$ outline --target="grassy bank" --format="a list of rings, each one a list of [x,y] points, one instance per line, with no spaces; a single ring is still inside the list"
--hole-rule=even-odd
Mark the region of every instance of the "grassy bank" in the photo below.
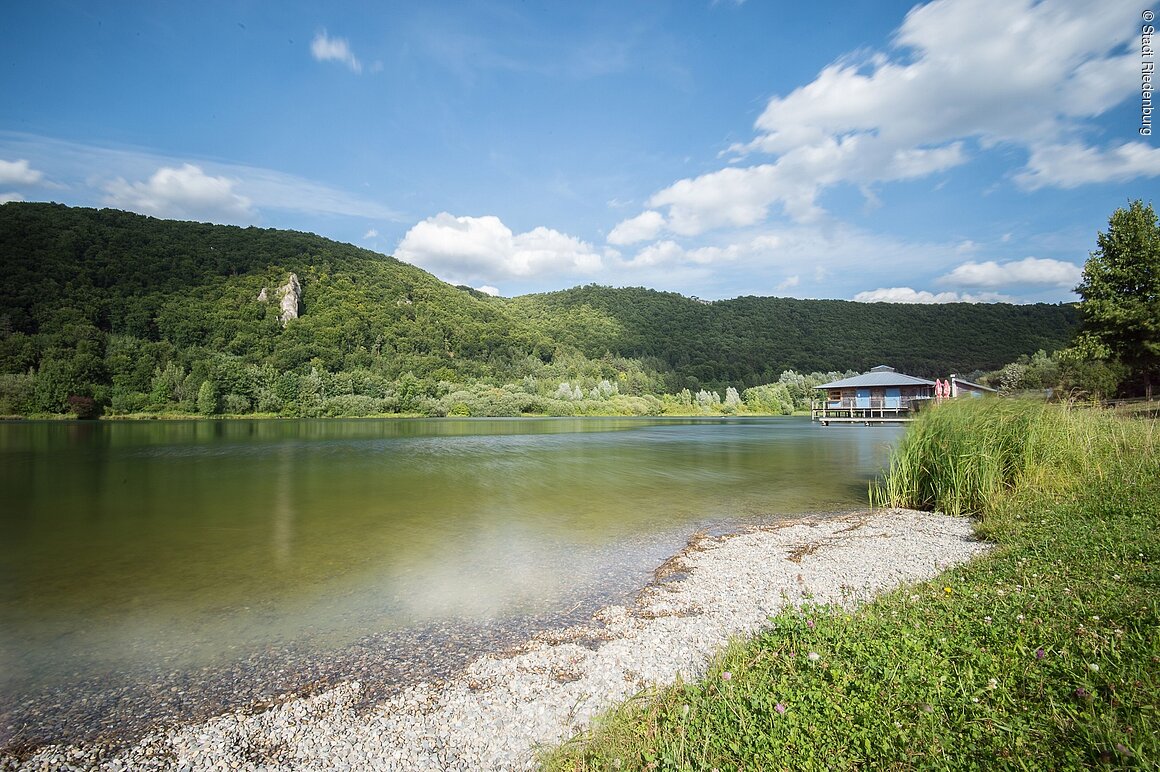
[[[833,608],[807,607],[782,613],[755,639],[736,642],[718,659],[704,680],[642,695],[597,721],[592,732],[544,755],[547,769],[992,769],[1157,768],[1160,764],[1160,440],[1155,423],[1060,407],[988,400],[942,406],[911,426],[883,482],[871,491],[876,502],[970,514],[979,518],[979,532],[999,545],[989,557],[945,573],[935,581],[897,591],[849,614]]]

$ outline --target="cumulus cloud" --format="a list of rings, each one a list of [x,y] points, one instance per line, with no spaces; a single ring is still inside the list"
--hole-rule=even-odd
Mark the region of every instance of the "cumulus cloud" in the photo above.
[[[488,285],[484,285],[475,288],[476,290],[488,295],[495,297],[499,297],[500,293],[499,289],[493,286]]]
[[[631,259],[621,261],[621,265],[631,268],[683,265],[712,266],[765,258],[769,260],[784,240],[776,234],[763,233],[724,245],[711,245],[689,249],[670,239],[655,242],[640,249]]]
[[[25,159],[21,159],[14,161],[8,161],[0,159],[0,185],[35,185],[44,177],[42,172],[31,168],[29,161]]]
[[[589,244],[569,235],[542,226],[525,233],[515,234],[496,216],[459,217],[443,212],[415,225],[407,232],[395,251],[396,257],[424,268],[449,281],[473,284],[499,278],[529,278],[562,274],[589,275],[602,268],[602,259]]]
[[[962,294],[955,292],[932,293],[928,291],[919,291],[909,287],[894,287],[856,293],[853,299],[857,302],[873,303],[878,302],[893,303],[926,304],[966,302],[974,303],[989,302],[1013,302],[1013,298],[995,293],[984,293],[977,295]]]
[[[249,198],[234,192],[235,180],[207,175],[200,167],[187,163],[178,168],[161,166],[147,181],[131,183],[120,177],[106,185],[104,203],[110,206],[162,217],[229,223],[250,223],[257,218]]]
[[[1087,147],[1077,143],[1050,145],[1034,148],[1025,168],[1015,179],[1024,187],[1031,190],[1047,187],[1073,188],[1090,183],[1121,182],[1139,177],[1160,175],[1160,149],[1141,142],[1127,142],[1112,148],[1102,149]]]
[[[673,240],[666,240],[645,246],[639,250],[636,255],[625,263],[628,267],[637,268],[676,264],[687,261],[687,251]]]
[[[785,95],[772,97],[755,124],[756,138],[732,148],[738,162],[752,154],[769,154],[774,160],[748,166],[737,165],[671,184],[646,202],[664,218],[651,217],[647,224],[662,222],[675,235],[694,236],[715,228],[753,226],[779,211],[801,222],[816,220],[823,213],[817,202],[821,191],[842,184],[856,185],[874,198],[873,184],[923,178],[969,163],[974,156],[1000,144],[1025,148],[1031,160],[1017,179],[1023,187],[1068,186],[1160,174],[1160,151],[1137,142],[1102,148],[1088,146],[1079,139],[1089,127],[1086,122],[1116,106],[1138,90],[1138,63],[1129,51],[1138,9],[1126,0],[1097,4],[1057,0],[936,0],[909,11],[894,39],[894,51],[851,54],[824,68],[813,81]],[[639,217],[623,222],[612,232],[625,239],[643,227]]]
[[[1013,285],[1039,285],[1070,288],[1076,286],[1081,278],[1082,270],[1078,265],[1065,261],[1029,257],[1022,260],[999,263],[995,261],[977,262],[968,262],[958,266],[938,280],[944,285],[978,288],[995,288]]]
[[[379,233],[376,229],[372,228],[367,230],[363,237],[365,239],[373,239],[378,237]]]
[[[19,202],[24,201],[24,197],[20,194],[15,192],[2,192],[0,195],[0,204],[12,202]]]
[[[330,38],[325,30],[324,30],[316,34],[311,45],[311,54],[316,61],[334,61],[344,64],[352,71],[360,74],[363,66],[353,53],[347,40],[343,38]]]
[[[621,222],[608,234],[607,241],[611,244],[624,245],[654,239],[664,226],[664,217],[659,212],[648,210],[637,216]]]

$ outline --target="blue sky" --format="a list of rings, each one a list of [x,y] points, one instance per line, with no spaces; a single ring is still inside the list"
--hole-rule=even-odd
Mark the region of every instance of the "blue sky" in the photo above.
[[[164,217],[310,231],[405,259],[446,280],[509,296],[591,283],[651,287],[709,299],[756,295],[920,302],[1074,300],[1080,270],[1112,211],[1136,198],[1152,201],[1160,153],[1155,137],[1141,134],[1145,68],[1152,61],[1146,3],[1115,0],[938,0],[923,4],[870,0],[805,4],[767,1],[358,3],[246,2],[38,2],[7,5],[0,42],[0,201],[56,201],[77,206],[108,206]]]

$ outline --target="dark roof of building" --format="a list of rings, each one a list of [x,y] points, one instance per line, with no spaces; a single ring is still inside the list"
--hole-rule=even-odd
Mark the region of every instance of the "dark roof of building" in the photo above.
[[[908,386],[935,386],[933,381],[920,378],[896,372],[892,367],[880,365],[863,374],[817,386],[816,389],[871,387]]]
[[[981,390],[991,392],[995,392],[998,390],[981,384],[971,382],[955,376],[953,379],[957,384],[961,384]]]

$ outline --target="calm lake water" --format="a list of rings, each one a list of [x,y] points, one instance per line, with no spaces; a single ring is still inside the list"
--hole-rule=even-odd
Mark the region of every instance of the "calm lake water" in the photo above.
[[[0,743],[113,734],[163,719],[192,717],[273,691],[396,669],[400,678],[437,675],[448,650],[467,656],[515,634],[590,612],[603,603],[628,600],[663,559],[681,548],[697,528],[724,529],[798,513],[852,509],[865,504],[867,483],[883,466],[902,430],[888,427],[820,427],[800,418],[736,419],[590,419],[539,419],[115,422],[19,422],[0,426]]]

